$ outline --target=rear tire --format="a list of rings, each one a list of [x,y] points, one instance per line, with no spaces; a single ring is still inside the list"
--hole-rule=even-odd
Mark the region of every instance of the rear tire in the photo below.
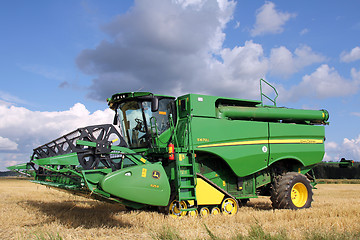
[[[305,175],[295,172],[289,172],[284,174],[277,177],[273,182],[271,192],[271,199],[273,208],[282,209],[294,209],[294,210],[311,207],[312,197],[313,196],[312,187],[309,180]]]

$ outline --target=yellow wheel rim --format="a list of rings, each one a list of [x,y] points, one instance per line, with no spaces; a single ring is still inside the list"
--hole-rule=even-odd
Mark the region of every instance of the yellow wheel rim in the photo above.
[[[237,200],[235,200],[231,198],[228,198],[224,200],[221,206],[221,209],[224,214],[228,215],[232,215],[237,213],[238,209],[238,205],[236,201]]]
[[[191,210],[193,211],[189,211],[188,215],[192,217],[194,217],[198,216],[198,211],[196,210]]]
[[[206,207],[204,207],[200,209],[200,214],[202,217],[206,217],[210,215],[210,210]]]
[[[170,204],[169,208],[169,212],[170,216],[175,217],[173,218],[178,218],[186,215],[187,212],[185,211],[181,211],[181,209],[187,209],[187,205],[185,201],[181,201],[179,202],[175,200]]]
[[[291,193],[291,198],[292,202],[295,206],[299,208],[303,207],[306,203],[308,199],[308,191],[305,185],[304,184],[299,182],[300,183],[296,183],[292,188]]]
[[[212,215],[216,215],[220,213],[220,209],[218,207],[214,207],[213,209],[212,207],[211,214]]]

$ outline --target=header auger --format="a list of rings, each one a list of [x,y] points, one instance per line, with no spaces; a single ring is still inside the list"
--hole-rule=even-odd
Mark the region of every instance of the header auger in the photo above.
[[[117,202],[133,209],[154,207],[175,217],[217,214],[221,213],[231,215],[235,214],[239,207],[251,199],[261,195],[270,196],[274,208],[299,209],[311,207],[314,180],[311,169],[324,157],[325,126],[329,117],[327,110],[302,110],[276,107],[276,100],[272,100],[275,106],[266,106],[260,101],[191,94],[184,95],[177,98],[145,92],[129,92],[115,94],[107,100],[110,108],[115,111],[114,124],[90,126],[78,129],[55,140],[36,148],[29,163],[8,168],[33,176],[34,182],[56,188],[64,189],[72,193],[107,201]]]

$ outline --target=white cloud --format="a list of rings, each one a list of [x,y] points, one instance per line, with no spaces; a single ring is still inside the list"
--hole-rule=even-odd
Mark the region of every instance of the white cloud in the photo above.
[[[284,77],[288,77],[306,67],[327,60],[323,55],[315,52],[307,45],[300,46],[292,52],[283,46],[271,50],[270,56],[265,56],[262,45],[251,41],[245,41],[232,48],[224,48],[223,43],[226,36],[224,32],[227,23],[232,19],[235,5],[234,1],[218,0],[202,1],[198,0],[190,1],[180,0],[176,1],[158,0],[151,1],[139,0],[127,13],[119,15],[101,29],[110,36],[98,44],[96,48],[82,50],[77,59],[77,65],[84,73],[96,76],[91,85],[88,96],[97,99],[103,99],[112,94],[114,86],[118,86],[123,92],[141,89],[156,93],[177,96],[191,92],[216,95],[221,95],[226,97],[259,98],[259,78],[266,78],[267,74]],[[303,96],[324,98],[335,96],[342,96],[357,91],[357,84],[341,77],[335,70],[327,65],[322,65],[312,74],[304,76],[301,83],[292,87],[288,92],[283,86],[277,85],[285,91],[281,95],[282,99],[295,100]],[[284,13],[276,10],[273,2],[267,2],[258,12],[259,19],[274,15],[276,26],[270,27],[271,31],[281,31],[287,20],[295,14]],[[343,87],[344,91],[336,91],[339,86]],[[358,73],[354,69],[354,76]]]
[[[326,150],[331,150],[329,151],[336,150],[338,148],[338,144],[335,142],[325,142],[325,146]]]
[[[280,97],[284,100],[295,101],[301,97],[306,97],[317,98],[322,99],[332,97],[338,97],[355,94],[358,90],[359,86],[359,82],[355,80],[347,80],[340,75],[334,68],[330,68],[327,64],[323,64],[318,68],[312,74],[304,76],[299,84],[294,86],[288,91]]]
[[[225,91],[217,92],[219,86],[220,79],[226,81],[226,86],[230,89],[238,88],[238,90],[227,92],[226,95],[238,96],[249,93],[249,90],[238,86],[255,86],[258,92],[258,76],[263,77],[267,70],[267,65],[261,45],[248,42],[243,46],[237,46],[232,49],[223,49],[222,45],[225,38],[224,28],[232,18],[235,5],[234,1],[217,1],[213,0],[203,1],[195,1],[195,5],[182,1],[173,2],[161,0],[154,1],[137,1],[132,9],[125,14],[117,16],[113,21],[102,28],[109,35],[111,40],[104,40],[94,49],[87,49],[81,52],[77,59],[78,66],[85,73],[98,75],[91,87],[91,97],[101,99],[112,94],[114,85],[121,86],[122,91],[135,91],[140,88],[158,93],[178,95],[194,91],[211,94],[221,94]],[[243,54],[249,52],[249,57]],[[254,69],[258,70],[254,75]],[[240,72],[246,75],[240,76]],[[256,83],[252,83],[256,77]],[[247,75],[252,77],[247,79]]]
[[[301,46],[292,53],[284,47],[274,50],[270,58],[266,57],[261,45],[252,41],[247,41],[232,48],[222,48],[225,37],[224,29],[227,23],[232,19],[235,5],[234,1],[217,1],[213,0],[203,1],[186,1],[180,0],[171,2],[163,0],[147,1],[141,0],[136,2],[133,8],[125,14],[118,16],[103,28],[110,38],[101,42],[95,49],[86,49],[81,52],[77,59],[78,66],[84,73],[97,75],[93,80],[89,96],[97,99],[101,99],[112,94],[114,85],[121,87],[122,91],[135,91],[139,89],[144,89],[157,93],[177,96],[191,92],[195,89],[197,93],[220,95],[232,97],[243,97],[259,98],[259,79],[264,77],[270,71],[276,75],[290,75],[304,67],[325,60],[320,54],[314,53],[309,46]],[[292,64],[287,68],[279,67],[285,63]],[[286,51],[287,55],[283,61],[281,54]],[[275,11],[272,2],[267,4]],[[275,13],[280,16],[284,13]]]
[[[351,62],[356,61],[360,59],[360,47],[356,46],[358,47],[353,48],[350,52],[343,51],[340,55],[340,60],[343,62]]]
[[[325,145],[325,154],[323,160],[324,161],[339,161],[341,158],[339,154],[339,144],[338,144],[335,142],[327,142],[326,140]]]
[[[28,104],[28,102],[19,98],[20,97],[14,96],[6,92],[4,92],[0,90],[0,105],[6,105],[8,106],[19,103],[22,104]]]
[[[7,138],[5,138],[1,136],[0,137],[0,151],[10,151],[17,150],[18,144],[15,142]]]
[[[48,142],[74,130],[78,128],[90,125],[94,125],[112,123],[113,115],[113,111],[109,109],[103,111],[99,110],[93,113],[89,112],[84,105],[80,103],[77,103],[68,110],[64,111],[50,112],[32,111],[23,107],[10,106],[6,105],[0,105],[0,163],[0,170],[4,167],[6,161],[15,162],[13,161],[18,161],[18,163],[28,161],[28,156],[32,155],[32,149]],[[9,151],[15,151],[11,154],[8,154]],[[16,158],[11,159],[12,155]]]
[[[251,31],[251,35],[254,36],[262,35],[267,34],[278,34],[283,32],[285,23],[290,19],[295,17],[297,15],[296,14],[284,12],[277,11],[275,8],[275,4],[272,2],[266,2],[262,7],[257,10],[256,19],[255,25]]]
[[[345,153],[343,154],[353,158],[352,160],[360,160],[360,135],[355,139],[351,139],[345,138],[342,145],[342,151]]]
[[[306,28],[304,29],[300,32],[300,35],[302,36],[308,33],[309,31],[310,30]]]
[[[276,48],[271,49],[270,58],[270,73],[277,76],[288,77],[298,71],[307,66],[324,61],[326,58],[320,54],[313,52],[309,46],[304,45],[294,50],[294,54],[290,52],[287,48],[283,46]]]
[[[354,68],[352,68],[351,71],[351,75],[353,80],[359,84],[360,84],[360,71],[358,71]]]
[[[220,54],[222,61],[214,60],[210,63],[208,68],[204,70],[202,78],[203,83],[202,86],[204,91],[207,89],[211,89],[210,93],[227,96],[235,96],[243,98],[257,98],[259,95],[259,79],[265,76],[268,69],[268,59],[264,57],[263,49],[261,45],[247,40],[243,46],[238,46],[231,49],[226,48],[222,50]],[[191,87],[198,88],[194,83]]]
[[[324,161],[338,161],[342,158],[344,158],[350,160],[360,161],[360,135],[354,139],[350,139],[346,138],[343,139],[342,143],[338,144],[339,143],[331,142],[325,143],[326,155],[324,158]]]

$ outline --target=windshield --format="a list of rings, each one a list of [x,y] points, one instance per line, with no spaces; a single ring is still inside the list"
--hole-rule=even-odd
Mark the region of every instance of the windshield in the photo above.
[[[167,130],[170,126],[169,122],[170,104],[173,100],[171,99],[160,99],[159,102],[159,107],[158,111],[154,112],[151,111],[151,101],[128,101],[120,104],[119,109],[119,115],[120,125],[123,131],[126,140],[130,148],[150,147],[151,135],[160,134]]]

